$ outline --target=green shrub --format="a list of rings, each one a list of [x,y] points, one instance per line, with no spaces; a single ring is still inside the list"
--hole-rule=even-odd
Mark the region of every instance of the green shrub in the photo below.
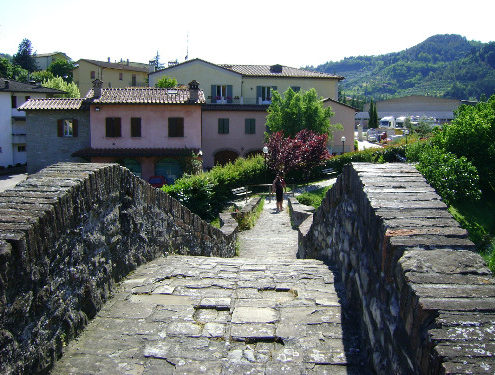
[[[419,162],[417,168],[447,204],[458,201],[467,200],[478,200],[481,196],[481,191],[479,185],[479,176],[476,167],[464,157],[458,158],[453,153],[444,152],[437,147],[426,147],[419,157]]]
[[[431,142],[427,140],[425,141],[418,140],[418,141],[407,145],[405,154],[408,162],[419,162],[420,157],[424,151],[426,149],[430,147],[431,147]]]
[[[233,198],[231,189],[250,184],[260,184],[264,182],[265,170],[264,160],[262,156],[255,156],[247,159],[239,158],[233,163],[229,163],[224,166],[216,166],[210,171],[191,176],[187,175],[175,181],[174,185],[166,185],[161,189],[176,198],[193,212],[197,214],[205,220],[212,220],[221,212],[229,200]]]
[[[317,208],[321,205],[322,200],[325,198],[327,191],[332,187],[330,186],[326,186],[326,187],[303,193],[297,196],[297,199],[299,203]]]

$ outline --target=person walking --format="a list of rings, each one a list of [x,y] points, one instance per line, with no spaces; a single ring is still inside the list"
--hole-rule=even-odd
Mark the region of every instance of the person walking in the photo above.
[[[283,195],[285,190],[286,192],[286,184],[283,177],[283,174],[279,173],[278,173],[272,185],[272,191],[275,191],[276,195],[276,204],[277,208],[276,212],[284,211],[283,210]]]

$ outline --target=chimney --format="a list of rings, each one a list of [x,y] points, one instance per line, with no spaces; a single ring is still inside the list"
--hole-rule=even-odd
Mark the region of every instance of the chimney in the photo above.
[[[199,84],[195,79],[188,84],[189,88],[189,101],[195,103],[197,103],[199,99]]]
[[[109,56],[107,61],[108,61],[109,64],[111,62],[111,58]]]
[[[93,99],[97,99],[101,97],[101,92],[103,83],[101,80],[97,79],[92,82],[93,84]]]
[[[6,80],[4,82],[4,88],[7,89],[9,88],[9,82],[10,81]]]

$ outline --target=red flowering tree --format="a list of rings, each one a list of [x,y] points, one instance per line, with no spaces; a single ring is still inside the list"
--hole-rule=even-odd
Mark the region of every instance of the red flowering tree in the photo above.
[[[328,137],[327,134],[319,134],[304,128],[293,137],[284,137],[283,131],[279,131],[270,135],[267,145],[269,151],[267,161],[268,167],[274,171],[287,173],[293,170],[299,170],[308,173],[315,167],[321,164],[325,160],[330,157],[326,146]]]

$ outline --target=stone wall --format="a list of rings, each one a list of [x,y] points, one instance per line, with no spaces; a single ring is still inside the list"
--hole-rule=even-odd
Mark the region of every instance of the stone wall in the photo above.
[[[440,198],[413,166],[402,164],[385,164],[379,165],[356,163],[346,167],[316,213],[299,226],[299,258],[320,258],[339,269],[347,292],[347,308],[356,309],[361,317],[361,329],[370,364],[378,374],[426,374],[495,373],[495,280],[481,257],[472,251],[475,247],[467,238],[467,234],[450,215]]]
[[[174,199],[135,176],[126,169],[115,164],[61,163],[47,168],[32,176],[12,190],[0,193],[0,374],[45,373],[61,354],[64,343],[75,336],[96,313],[110,294],[115,283],[139,265],[158,256],[171,253],[180,254],[230,257],[235,254],[236,230],[227,234],[209,225]]]
[[[27,164],[27,170],[29,174],[37,172],[46,167],[59,162],[79,162],[84,160],[80,158],[71,156],[72,153],[78,150],[90,147],[90,131],[89,110],[59,110],[57,111],[27,111],[26,116],[26,142],[28,146],[26,150]],[[78,120],[78,133],[77,137],[58,137],[57,122],[61,119],[74,119]]]

